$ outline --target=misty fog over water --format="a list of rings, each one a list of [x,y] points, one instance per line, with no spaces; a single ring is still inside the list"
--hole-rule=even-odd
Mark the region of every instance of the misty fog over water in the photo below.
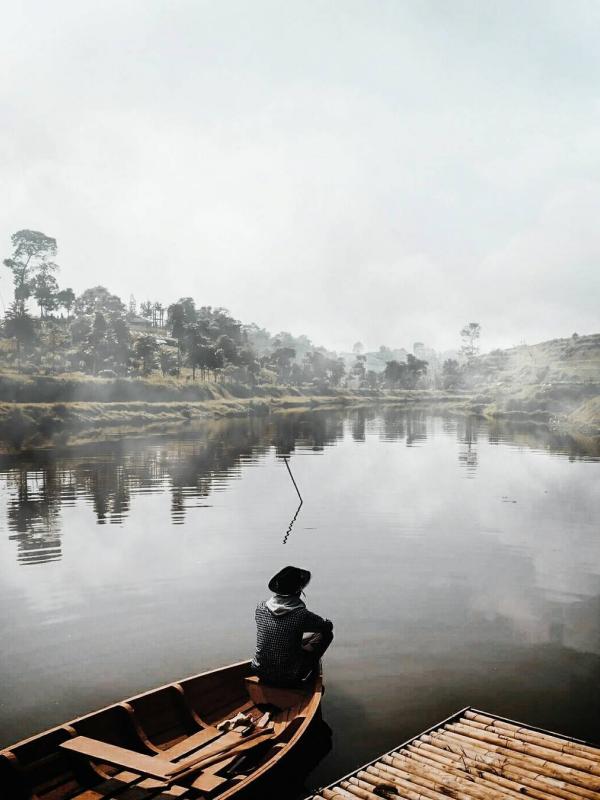
[[[468,704],[580,737],[597,738],[600,667],[600,542],[596,531],[600,496],[597,459],[578,449],[575,442],[532,426],[512,430],[475,420],[396,410],[316,412],[210,423],[185,435],[118,442],[89,450],[6,458],[0,463],[0,625],[12,635],[2,655],[4,684],[2,745],[144,689],[252,655],[254,635],[253,606],[267,594],[267,578],[285,563],[298,564],[314,572],[307,594],[309,607],[335,621],[335,641],[325,660],[324,718],[333,731],[333,747],[306,784],[320,785]],[[294,520],[299,502],[280,456],[287,455],[305,502]]]

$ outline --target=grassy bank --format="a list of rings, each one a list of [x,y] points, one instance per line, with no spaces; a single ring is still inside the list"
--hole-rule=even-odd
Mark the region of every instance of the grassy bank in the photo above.
[[[382,392],[360,391],[313,395],[287,392],[284,387],[274,387],[277,391],[251,397],[237,397],[221,387],[218,394],[202,401],[141,402],[0,403],[0,451],[15,452],[36,448],[69,446],[109,440],[119,436],[151,435],[174,431],[213,418],[265,415],[289,411],[366,406],[380,403],[402,405],[408,407],[420,406],[442,407],[464,412],[469,408],[465,396],[424,391]]]
[[[481,412],[487,418],[541,423],[570,432],[600,437],[600,383],[588,381],[583,383],[567,382],[540,385],[536,384],[505,387],[492,391],[488,390],[490,401],[482,407]]]
[[[148,435],[175,430],[207,419],[231,416],[264,415],[290,410],[350,407],[380,404],[443,409],[448,412],[476,414],[485,418],[551,426],[564,432],[600,438],[600,381],[573,379],[541,383],[518,381],[515,374],[500,382],[484,382],[479,392],[464,393],[427,390],[337,390],[325,387],[302,390],[296,387],[263,385],[252,387],[243,384],[196,382],[154,376],[150,378],[95,378],[83,375],[45,376],[27,376],[8,374],[0,375],[0,451],[9,452],[56,446],[65,446],[109,440],[119,436]]]
[[[574,335],[568,338],[556,339],[533,345],[523,345],[505,350],[497,350],[477,358],[473,363],[471,379],[480,392],[489,395],[490,400],[482,411],[487,418],[515,421],[536,422],[577,434],[600,436],[600,334],[581,336]]]

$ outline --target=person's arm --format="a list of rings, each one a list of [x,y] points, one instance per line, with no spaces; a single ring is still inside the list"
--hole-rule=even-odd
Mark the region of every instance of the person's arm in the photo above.
[[[303,632],[326,633],[332,632],[333,624],[330,620],[322,618],[322,617],[307,610],[304,616],[302,626]]]

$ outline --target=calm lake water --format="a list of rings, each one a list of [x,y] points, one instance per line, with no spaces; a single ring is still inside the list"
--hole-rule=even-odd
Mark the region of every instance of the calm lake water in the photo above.
[[[323,716],[333,732],[332,747],[306,780],[306,788],[322,785],[469,704],[492,712],[584,738],[600,739],[600,467],[597,456],[587,454],[572,441],[533,427],[514,430],[473,420],[376,409],[287,415],[212,423],[184,435],[125,441],[84,451],[0,461],[0,624],[2,631],[1,746],[147,688],[251,656],[254,642],[254,605],[266,595],[268,577],[288,562],[312,570],[314,579],[307,590],[309,608],[334,620],[336,638],[326,658]],[[281,456],[286,454],[305,501],[296,518],[298,500]]]

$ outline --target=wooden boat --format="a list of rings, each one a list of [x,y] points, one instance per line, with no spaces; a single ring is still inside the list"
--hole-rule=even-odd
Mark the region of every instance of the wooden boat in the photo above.
[[[266,686],[250,673],[250,662],[245,661],[166,685],[70,721],[0,751],[0,796],[12,800],[186,800],[202,798],[226,800],[246,789],[284,757],[300,739],[319,710],[323,689],[321,675],[317,675],[307,688],[290,690]],[[251,719],[251,723],[226,732],[216,726],[241,712]]]

